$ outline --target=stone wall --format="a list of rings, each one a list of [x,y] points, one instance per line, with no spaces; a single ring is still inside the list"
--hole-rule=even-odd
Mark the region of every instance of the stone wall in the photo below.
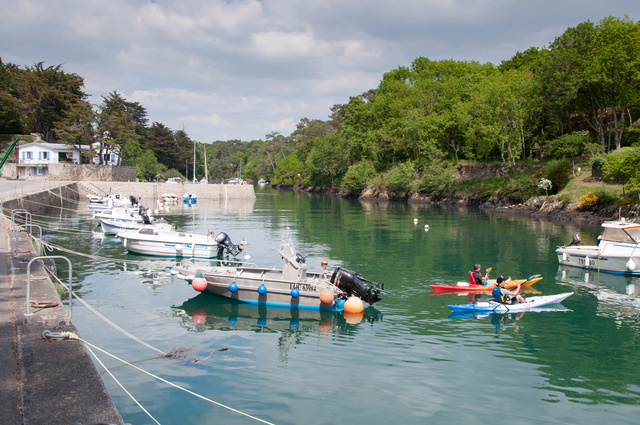
[[[81,181],[118,181],[123,182],[136,181],[136,166],[117,166],[105,165],[83,164],[47,164],[48,175],[37,175],[29,174],[28,179],[33,180]],[[2,168],[2,176],[6,178],[14,178],[27,179],[26,173],[30,171],[31,167],[17,167],[15,163],[6,163]]]
[[[4,199],[2,203],[3,210],[11,211],[21,209],[27,210],[32,214],[39,214],[49,210],[51,208],[69,207],[71,201],[75,206],[79,200],[78,183],[70,183],[49,189],[43,189],[33,193],[28,193],[9,199]]]
[[[458,165],[456,169],[461,180],[469,180],[482,178],[499,177],[509,176],[510,170],[508,166],[503,164],[478,164],[476,165]],[[529,171],[541,167],[533,164],[518,164],[512,167],[511,172],[518,173]]]
[[[231,199],[255,199],[255,193],[253,185],[204,184],[178,183],[133,182],[85,181],[80,183],[79,188],[82,196],[86,196],[86,194],[103,195],[108,193],[117,194],[122,194],[128,197],[132,195],[142,199],[146,204],[151,199],[153,200],[158,199],[164,194],[173,194],[178,196],[181,202],[184,193],[193,193],[200,199],[222,200]]]

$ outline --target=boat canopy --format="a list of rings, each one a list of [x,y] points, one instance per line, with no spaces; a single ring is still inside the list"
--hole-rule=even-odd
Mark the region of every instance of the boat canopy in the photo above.
[[[603,232],[602,239],[608,241],[624,243],[639,243],[640,239],[640,226],[630,226],[625,228],[623,227],[605,227]]]

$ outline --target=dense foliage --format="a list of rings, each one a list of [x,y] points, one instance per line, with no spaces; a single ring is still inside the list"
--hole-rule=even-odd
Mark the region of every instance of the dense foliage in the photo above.
[[[640,24],[627,18],[607,17],[596,23],[586,22],[568,29],[545,48],[532,47],[497,65],[472,61],[439,60],[418,57],[407,67],[401,66],[384,74],[379,86],[332,107],[328,121],[302,119],[291,136],[272,133],[263,139],[247,142],[236,140],[201,143],[191,140],[184,130],[173,131],[157,121],[149,125],[145,108],[136,102],[129,102],[114,90],[100,105],[89,105],[80,76],[64,73],[60,65],[46,68],[40,63],[23,69],[15,65],[0,63],[0,133],[41,133],[45,140],[78,145],[99,142],[102,154],[117,149],[125,160],[136,161],[141,179],[150,180],[183,174],[187,179],[220,179],[238,176],[253,179],[266,178],[277,184],[340,188],[356,194],[370,187],[404,194],[420,193],[444,197],[457,189],[456,165],[462,161],[501,164],[510,170],[520,163],[548,164],[543,170],[511,181],[496,194],[517,201],[542,193],[557,193],[575,173],[575,162],[599,161],[605,180],[626,183],[629,191],[637,191],[640,133],[637,120],[640,109]],[[551,190],[538,189],[541,177],[552,182]],[[623,147],[637,147],[625,153]]]

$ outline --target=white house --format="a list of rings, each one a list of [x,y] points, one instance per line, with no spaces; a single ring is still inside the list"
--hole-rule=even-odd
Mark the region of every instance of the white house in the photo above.
[[[40,141],[30,143],[18,146],[18,169],[23,168],[25,173],[19,173],[27,177],[32,176],[44,176],[48,175],[48,166],[52,164],[80,164],[80,153],[76,147],[64,144],[48,143]]]
[[[64,144],[48,143],[38,139],[34,142],[18,146],[18,160],[17,169],[19,175],[26,178],[33,177],[49,177],[49,166],[55,164],[81,164],[81,153],[76,146]],[[102,158],[102,164],[109,165],[116,165],[119,157],[112,147],[109,152],[101,154]],[[93,151],[99,154],[100,144],[95,143],[90,146],[85,144],[80,147],[83,152]],[[100,159],[97,154],[92,156],[92,160],[93,164],[100,164]]]

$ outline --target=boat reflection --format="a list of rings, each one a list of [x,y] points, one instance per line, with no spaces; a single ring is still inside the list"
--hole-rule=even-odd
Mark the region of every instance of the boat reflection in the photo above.
[[[173,307],[174,315],[181,319],[180,325],[191,331],[202,332],[209,330],[266,332],[327,333],[340,332],[364,322],[372,323],[381,319],[380,313],[372,307],[368,307],[362,313],[354,314],[332,311],[288,309],[259,306],[199,294],[186,301],[182,305]]]
[[[556,278],[556,283],[571,286],[576,290],[581,289],[593,294],[598,300],[597,315],[623,320],[634,319],[640,314],[640,278],[626,275],[617,275],[590,270],[564,266],[559,266]]]

